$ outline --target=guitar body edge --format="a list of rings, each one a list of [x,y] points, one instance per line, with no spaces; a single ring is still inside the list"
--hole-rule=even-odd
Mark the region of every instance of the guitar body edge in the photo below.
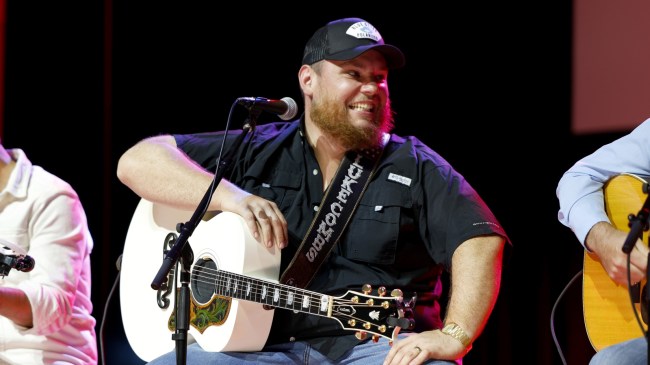
[[[159,270],[164,258],[165,237],[170,233],[175,233],[176,224],[188,221],[192,212],[178,210],[141,199],[136,209],[126,236],[120,274],[120,302],[123,325],[127,340],[138,357],[148,362],[175,349],[175,342],[172,338],[175,328],[169,323],[175,314],[174,298],[180,283],[178,278],[168,294],[151,289],[151,283]],[[276,248],[268,249],[254,239],[250,234],[242,218],[233,213],[223,212],[213,217],[200,222],[188,242],[194,254],[194,263],[199,259],[209,259],[215,262],[218,269],[248,275],[265,280],[278,282],[281,252]],[[262,304],[227,298],[229,305],[224,321],[212,323],[201,330],[192,325],[189,330],[188,345],[196,341],[205,351],[256,351],[261,349],[266,342],[271,325],[274,311],[264,309]],[[171,303],[162,309],[158,304],[158,299],[161,294]],[[191,306],[195,308],[204,304],[195,301],[192,293]],[[169,282],[174,282],[172,268]]]

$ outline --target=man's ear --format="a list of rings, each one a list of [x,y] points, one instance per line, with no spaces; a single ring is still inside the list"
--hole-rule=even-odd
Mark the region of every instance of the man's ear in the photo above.
[[[302,65],[298,73],[298,77],[301,89],[304,95],[311,96],[313,91],[312,86],[314,79],[314,71],[311,66],[307,65]]]

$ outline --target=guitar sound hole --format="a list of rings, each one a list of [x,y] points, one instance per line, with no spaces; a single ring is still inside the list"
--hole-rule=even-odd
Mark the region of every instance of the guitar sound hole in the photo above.
[[[190,283],[192,295],[199,304],[205,304],[209,302],[215,291],[215,284],[217,269],[216,263],[212,260],[208,258],[202,258],[197,260],[193,267]]]

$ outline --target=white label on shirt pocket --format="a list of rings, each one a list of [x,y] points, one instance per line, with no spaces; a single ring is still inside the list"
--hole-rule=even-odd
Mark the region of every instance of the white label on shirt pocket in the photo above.
[[[389,180],[400,183],[404,185],[409,186],[411,185],[411,179],[403,176],[392,173],[391,172],[388,176],[388,180]]]

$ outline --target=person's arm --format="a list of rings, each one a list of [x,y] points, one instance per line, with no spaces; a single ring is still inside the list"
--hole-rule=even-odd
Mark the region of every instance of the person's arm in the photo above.
[[[173,136],[163,135],[142,140],[124,153],[118,162],[117,173],[119,180],[141,197],[155,203],[159,203],[190,211],[196,209],[212,182],[214,175],[204,169],[189,158],[177,146]],[[244,191],[223,178],[215,191],[207,210],[214,211],[228,211],[236,213],[243,217],[255,238],[259,239],[269,247],[275,243],[280,248],[285,247],[288,240],[286,220],[275,203],[261,198]]]
[[[605,211],[603,187],[608,180],[621,173],[629,173],[648,177],[650,173],[648,166],[650,159],[650,120],[647,120],[629,134],[601,147],[593,153],[580,160],[562,175],[556,191],[560,206],[558,217],[560,222],[571,229],[585,248],[598,256],[603,267],[614,281],[622,285],[627,285],[627,255],[621,250],[628,233],[615,228],[611,223]],[[647,247],[639,240],[630,255],[632,283],[643,279],[647,264]]]
[[[397,364],[408,358],[416,360],[409,364],[420,364],[428,359],[455,360],[465,355],[471,349],[471,342],[480,335],[493,309],[500,288],[502,268],[502,260],[505,241],[503,237],[494,235],[471,238],[460,245],[453,255],[452,260],[451,288],[449,301],[446,315],[445,324],[455,323],[460,328],[458,338],[444,333],[440,330],[427,331],[412,335],[394,344],[384,364]],[[462,343],[464,337],[462,333],[470,340],[468,346]],[[416,348],[422,349],[418,355]]]
[[[194,210],[203,197],[213,179],[213,175],[197,165],[177,148],[174,138],[168,134],[145,139],[136,144],[125,152],[119,159],[117,169],[117,176],[119,180],[141,197],[150,201],[172,206],[184,210]],[[225,210],[220,206],[221,199],[216,198],[220,192],[231,185],[227,182],[220,184],[208,209],[214,211]],[[249,194],[241,192],[242,198]]]
[[[505,239],[500,236],[493,235],[476,237],[465,241],[455,252],[452,259],[452,268],[450,298],[445,318],[445,323],[453,322],[458,324],[472,340],[476,339],[482,331],[495,304],[500,287],[502,270],[502,261]]]
[[[32,311],[31,305],[26,295],[23,291],[16,288],[6,287],[0,287],[0,315],[7,318],[20,326],[27,328],[31,328],[33,324]]]

